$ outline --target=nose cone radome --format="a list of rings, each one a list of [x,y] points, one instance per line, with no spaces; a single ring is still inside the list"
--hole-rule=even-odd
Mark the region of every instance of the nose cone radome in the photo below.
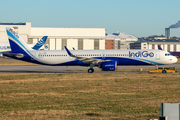
[[[175,56],[174,61],[175,64],[178,60]]]
[[[173,58],[170,58],[170,61],[172,64],[177,62],[179,60],[177,58],[173,56]]]
[[[178,60],[175,56],[172,56],[169,58],[168,59],[169,62],[166,63],[172,64],[176,63]]]

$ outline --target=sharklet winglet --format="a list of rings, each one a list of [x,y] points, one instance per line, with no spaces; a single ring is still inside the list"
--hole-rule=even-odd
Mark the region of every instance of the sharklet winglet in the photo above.
[[[74,57],[74,55],[68,50],[66,46],[64,46],[64,47],[67,52],[69,56]]]

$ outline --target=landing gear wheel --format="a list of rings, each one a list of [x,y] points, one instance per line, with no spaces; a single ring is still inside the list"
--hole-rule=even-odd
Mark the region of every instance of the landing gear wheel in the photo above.
[[[167,71],[166,70],[162,70],[162,73],[167,73]]]
[[[88,68],[88,73],[93,73],[94,71],[94,69],[90,68],[89,70]]]

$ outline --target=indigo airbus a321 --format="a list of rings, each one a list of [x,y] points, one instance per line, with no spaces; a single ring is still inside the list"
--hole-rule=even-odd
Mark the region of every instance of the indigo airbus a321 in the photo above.
[[[98,67],[105,71],[115,71],[119,65],[157,65],[172,64],[177,62],[177,58],[173,56],[168,52],[167,52],[160,50],[140,50],[142,49],[134,50],[72,50],[70,51],[65,45],[65,50],[35,50],[28,46],[27,44],[18,34],[13,28],[6,28],[6,30],[8,37],[11,49],[11,52],[2,53],[5,55],[3,56],[5,56],[24,61],[40,64],[44,65],[57,66],[89,66],[88,73],[93,73],[94,71],[93,67]]]

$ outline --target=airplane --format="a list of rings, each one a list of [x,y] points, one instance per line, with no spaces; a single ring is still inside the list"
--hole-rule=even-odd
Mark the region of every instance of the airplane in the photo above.
[[[26,42],[19,36],[17,32],[15,32],[13,28],[6,28],[6,30],[8,37],[11,49],[11,52],[2,53],[5,55],[5,56],[24,61],[40,64],[44,65],[57,66],[86,66],[91,67],[88,69],[88,73],[93,73],[94,71],[93,67],[98,67],[102,69],[104,71],[115,71],[118,65],[157,65],[172,64],[176,62],[177,62],[177,58],[173,56],[168,52],[167,52],[160,50],[140,50],[142,49],[134,50],[74,50],[70,51],[65,45],[65,50],[40,50],[42,51],[34,50],[28,46]]]
[[[180,57],[180,52],[169,52],[171,55]],[[159,44],[158,46],[158,50],[163,50]]]

